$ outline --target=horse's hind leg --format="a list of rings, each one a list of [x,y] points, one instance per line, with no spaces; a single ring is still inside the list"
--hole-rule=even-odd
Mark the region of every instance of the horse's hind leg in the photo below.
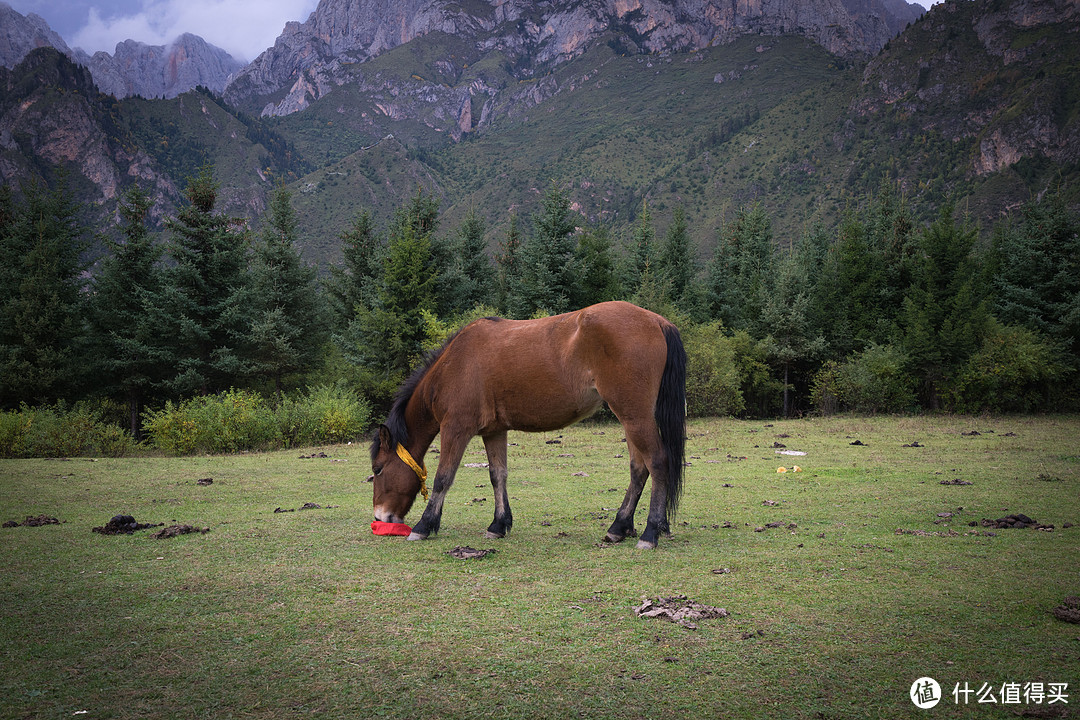
[[[489,538],[503,538],[509,531],[513,523],[507,492],[507,433],[503,431],[496,434],[483,437],[488,459],[490,479],[493,488],[495,509],[493,521],[487,530],[485,535]]]
[[[649,475],[649,470],[640,453],[628,440],[631,459],[631,480],[621,505],[612,524],[603,538],[604,542],[619,543],[628,536],[636,537],[637,533],[634,527],[634,515],[646,481]]]
[[[667,518],[667,503],[668,483],[665,452],[661,443],[659,433],[654,423],[644,423],[631,427],[624,426],[627,432],[627,441],[638,449],[652,479],[652,487],[648,517],[645,528],[637,544],[638,549],[650,549],[656,547],[660,533],[668,531]]]

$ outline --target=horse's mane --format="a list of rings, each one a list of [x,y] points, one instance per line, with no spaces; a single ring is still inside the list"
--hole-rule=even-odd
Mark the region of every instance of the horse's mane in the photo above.
[[[421,364],[411,374],[400,387],[397,392],[385,423],[391,439],[394,444],[408,444],[408,430],[405,419],[405,410],[417,388],[430,370],[438,361],[444,352],[464,328],[464,327],[453,333],[438,349],[426,354]],[[374,435],[371,451],[373,462],[380,449],[380,435],[377,430]],[[484,319],[493,320],[501,319],[492,317]]]

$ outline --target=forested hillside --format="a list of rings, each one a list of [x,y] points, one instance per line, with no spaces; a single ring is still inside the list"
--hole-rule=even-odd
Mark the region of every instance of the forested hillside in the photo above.
[[[0,69],[0,253],[0,405],[7,410],[78,403],[131,429],[188,427],[167,414],[194,398],[235,398],[230,392],[252,393],[277,408],[316,390],[383,409],[410,368],[470,318],[491,314],[525,318],[622,298],[666,314],[681,326],[690,356],[690,410],[697,415],[795,415],[815,412],[1022,411],[1076,409],[1080,310],[1077,176],[1080,147],[1080,63],[1075,6],[1053,0],[952,0],[917,20],[869,61],[835,55],[802,36],[740,37],[713,47],[643,53],[615,32],[545,65],[508,65],[505,51],[480,52],[445,32],[430,32],[357,64],[327,64],[343,82],[309,97],[304,109],[273,117],[242,113],[204,87],[169,100],[115,99],[94,90],[86,72],[50,48],[35,49],[12,71]],[[16,413],[4,415],[9,435],[32,426]],[[470,102],[445,104],[464,91]]]

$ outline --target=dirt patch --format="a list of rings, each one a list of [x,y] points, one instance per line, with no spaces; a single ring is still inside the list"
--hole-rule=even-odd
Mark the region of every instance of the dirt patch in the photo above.
[[[458,546],[446,553],[457,559],[479,559],[496,552],[496,549],[476,549],[469,546]]]
[[[676,595],[669,597],[660,597],[655,600],[644,598],[642,605],[635,607],[634,612],[638,617],[653,618],[661,618],[680,625],[689,629],[697,629],[697,622],[701,620],[727,617],[730,613],[726,609],[703,604],[690,600],[684,595]]]
[[[138,523],[133,516],[127,515],[117,515],[112,518],[103,526],[96,527],[92,528],[92,532],[107,535],[132,534],[136,531],[154,527],[162,527],[164,523]]]
[[[212,485],[214,481],[213,478],[202,478],[195,481],[197,485],[202,486],[207,486]]]
[[[968,525],[973,527],[980,526],[987,528],[998,529],[1010,529],[1014,528],[1019,529],[1030,528],[1051,531],[1056,527],[1052,524],[1048,524],[1040,523],[1033,519],[1021,513],[1017,513],[993,520],[984,518],[977,523],[973,521]]]
[[[22,526],[27,527],[37,527],[55,524],[60,524],[60,520],[54,517],[42,514],[37,516],[27,516],[22,523],[13,520],[4,522],[2,526],[5,528],[10,528]]]
[[[307,510],[332,509],[341,507],[332,505],[323,506],[312,502],[305,503],[298,509],[302,511]],[[298,508],[291,508],[285,509],[278,507],[273,511],[275,514],[282,513],[295,512]]]
[[[1080,596],[1069,596],[1064,599],[1063,604],[1053,609],[1054,616],[1060,620],[1071,623],[1080,624]]]
[[[959,478],[955,478],[951,480],[942,480],[938,483],[941,485],[952,486],[968,486],[974,484],[970,481],[966,481]]]
[[[202,528],[184,524],[173,525],[151,534],[150,537],[154,539],[167,539],[187,534],[196,533],[205,534],[210,532],[210,528]]]

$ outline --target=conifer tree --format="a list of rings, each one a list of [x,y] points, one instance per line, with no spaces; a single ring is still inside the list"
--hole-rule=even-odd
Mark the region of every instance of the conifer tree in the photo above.
[[[580,275],[576,293],[573,303],[577,308],[619,298],[621,293],[612,252],[612,238],[608,229],[600,224],[585,228],[580,235],[576,252]]]
[[[634,290],[640,286],[643,278],[648,273],[654,282],[657,277],[658,265],[657,261],[658,257],[655,235],[647,200],[645,200],[632,232],[629,250],[626,257],[627,265],[625,270],[624,285],[629,290]]]
[[[920,398],[926,408],[937,409],[945,385],[979,347],[987,328],[988,316],[985,303],[976,287],[976,266],[971,252],[977,238],[977,229],[969,223],[958,225],[953,216],[953,206],[945,205],[937,218],[921,235],[912,274],[913,282],[903,302],[899,323],[902,349],[907,353],[920,386]]]
[[[499,245],[499,249],[495,257],[497,269],[497,306],[502,313],[510,314],[508,303],[512,294],[516,292],[520,284],[522,275],[522,237],[518,225],[517,215],[512,213],[510,217],[507,231]]]
[[[321,295],[318,291],[315,268],[304,264],[296,247],[297,223],[289,191],[281,184],[271,196],[268,219],[255,248],[251,276],[253,315],[248,341],[251,354],[252,369],[255,374],[272,379],[278,398],[282,395],[284,377],[288,374],[310,369],[319,357],[327,335]]]
[[[725,225],[708,271],[708,287],[713,317],[722,321],[726,327],[738,330],[745,329],[754,332],[759,330],[758,324],[765,298],[764,293],[765,282],[773,270],[774,254],[771,221],[760,203],[747,208],[741,208],[733,221]]]
[[[672,221],[665,234],[659,255],[659,273],[666,281],[670,288],[671,296],[676,303],[682,305],[687,296],[693,276],[692,261],[689,235],[683,207],[678,205],[674,212]]]
[[[440,271],[437,291],[439,316],[448,318],[458,315],[478,306],[491,304],[495,298],[495,277],[491,261],[488,255],[485,238],[485,224],[482,216],[474,209],[470,209],[452,237],[444,241],[435,243]]]
[[[1060,343],[1070,356],[1070,363],[1076,367],[1080,358],[1080,218],[1069,212],[1061,193],[1056,191],[1023,206],[1019,219],[1004,222],[995,228],[992,240],[991,265],[988,271],[990,283],[994,291],[993,306],[995,316],[1004,323],[1024,326]]]
[[[23,186],[23,201],[17,202],[6,188],[0,195],[0,407],[13,407],[20,403],[39,404],[70,397],[77,392],[84,373],[88,368],[84,356],[87,329],[83,321],[85,301],[81,293],[80,275],[87,268],[82,256],[88,246],[87,231],[81,219],[81,209],[68,190],[65,177],[61,177],[55,189],[48,190],[34,183]]]
[[[386,250],[385,241],[378,235],[370,212],[364,209],[354,218],[348,229],[339,235],[342,245],[343,265],[330,266],[330,277],[324,282],[330,309],[333,327],[339,332],[343,331],[355,317],[359,308],[372,308],[377,300],[382,279],[384,258]]]
[[[796,381],[809,372],[812,362],[824,353],[826,346],[825,339],[814,325],[811,317],[809,283],[806,276],[802,273],[798,256],[794,252],[779,260],[775,281],[770,282],[762,310],[761,326],[766,333],[764,345],[771,360],[783,370],[783,410],[785,418],[791,416],[793,409],[792,390]]]
[[[246,352],[251,308],[248,269],[250,240],[242,223],[215,211],[219,188],[210,165],[204,165],[196,177],[191,178],[185,191],[187,202],[166,224],[173,237],[167,251],[174,264],[166,270],[164,301],[160,321],[171,339],[175,371],[166,383],[172,391],[181,394],[207,394],[227,389],[247,376],[251,369]]]
[[[94,355],[97,359],[101,388],[108,394],[122,397],[128,406],[131,435],[139,439],[141,430],[140,417],[144,402],[163,378],[163,368],[168,366],[170,358],[158,321],[162,299],[162,272],[159,264],[163,249],[150,237],[147,221],[152,202],[148,194],[136,183],[125,193],[119,205],[121,239],[108,241],[109,255],[103,259],[95,277],[91,309]]]
[[[578,269],[575,260],[575,240],[576,220],[571,211],[568,193],[553,182],[545,193],[540,211],[533,217],[533,230],[522,247],[522,279],[508,299],[508,311],[513,317],[526,318],[538,312],[556,314],[569,311],[578,283]]]
[[[397,210],[392,220],[377,299],[371,308],[362,308],[339,343],[347,356],[390,382],[398,382],[420,358],[427,338],[426,316],[436,312],[439,271],[432,249],[432,237],[438,226],[438,202],[419,191],[411,201]]]

